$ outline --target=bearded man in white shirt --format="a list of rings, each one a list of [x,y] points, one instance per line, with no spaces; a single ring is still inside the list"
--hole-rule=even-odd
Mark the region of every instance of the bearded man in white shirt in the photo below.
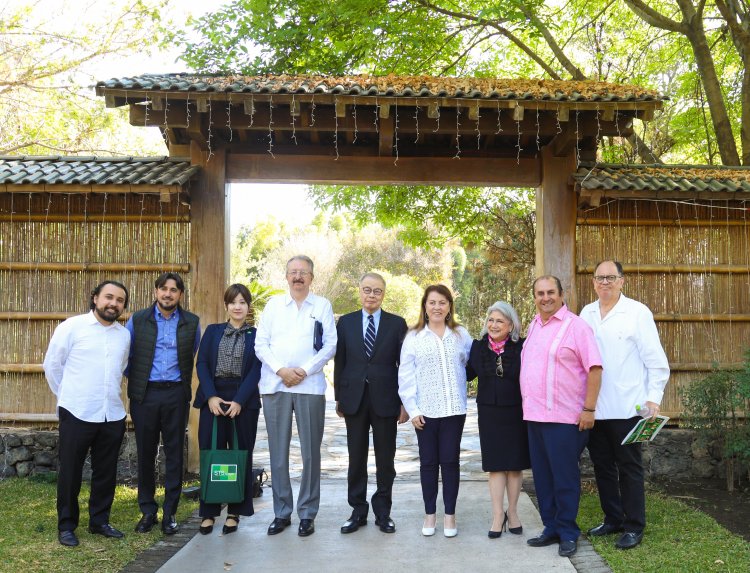
[[[292,413],[296,420],[303,467],[297,503],[297,512],[300,519],[298,535],[305,537],[314,533],[314,520],[319,509],[321,458],[320,451],[324,429],[326,380],[322,368],[336,354],[337,336],[331,303],[327,299],[310,293],[310,286],[314,277],[314,262],[304,254],[291,257],[286,266],[286,278],[290,289],[288,294],[278,295],[270,299],[261,316],[256,336],[255,352],[262,364],[259,386],[268,436],[274,511],[275,517],[266,532],[270,535],[278,534],[291,524],[293,497],[289,473],[289,455]]]
[[[115,281],[104,281],[91,292],[90,313],[67,319],[56,328],[50,341],[43,365],[48,384],[56,396],[59,421],[59,460],[57,489],[58,541],[65,546],[77,546],[79,542],[75,532],[79,522],[78,496],[81,488],[83,464],[90,449],[92,475],[89,502],[89,533],[120,539],[124,535],[108,523],[115,492],[118,454],[124,436],[126,412],[121,397],[122,374],[127,364],[130,345],[130,334],[117,320],[128,305],[128,291],[124,285]]]
[[[588,448],[594,467],[600,502],[605,517],[603,523],[589,530],[588,534],[594,536],[621,533],[614,546],[620,549],[630,549],[641,543],[646,523],[644,477],[641,456],[641,444],[621,445],[623,439],[640,418],[635,407],[639,405],[649,407],[651,418],[657,415],[670,372],[668,361],[661,344],[652,313],[646,306],[621,294],[625,279],[622,266],[618,261],[604,260],[596,266],[593,282],[599,300],[584,307],[580,316],[592,327],[602,357],[603,369],[602,382],[595,413],[596,423],[589,436]]]

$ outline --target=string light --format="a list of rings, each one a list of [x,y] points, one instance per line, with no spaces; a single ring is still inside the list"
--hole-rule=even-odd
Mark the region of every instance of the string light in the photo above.
[[[334,98],[334,113],[335,125],[334,140],[334,144],[336,156],[335,160],[337,161],[339,159],[338,140],[338,114],[337,105],[338,101],[336,95]]]
[[[189,99],[190,92],[187,92],[186,97],[185,104],[186,102],[186,128],[187,130],[190,126],[191,116],[190,110]]]
[[[521,144],[521,135],[520,119],[516,118],[517,132],[517,141],[516,145],[517,149],[517,164],[520,164],[520,157],[522,149]]]
[[[419,141],[419,116],[420,106],[416,104],[415,109],[415,113],[414,117],[416,129],[416,136],[414,142],[416,145]]]
[[[380,107],[377,96],[376,95],[375,102],[375,110],[374,120],[375,132],[379,134],[379,111]]]
[[[453,158],[456,159],[460,159],[461,150],[460,145],[460,119],[461,111],[460,106],[458,100],[456,103],[456,153]]]
[[[313,127],[315,124],[315,113],[316,105],[314,101],[315,96],[314,92],[312,95],[311,102],[311,120],[310,127]]]
[[[296,134],[296,120],[295,111],[296,113],[295,104],[295,94],[292,94],[292,99],[290,108],[290,112],[292,129],[291,139],[293,140],[295,145],[298,145]]]
[[[272,149],[273,149],[273,127],[272,129],[273,122],[273,118],[272,114],[273,106],[272,95],[269,98],[269,122],[268,126],[269,130],[268,135],[268,148],[267,150],[271,157],[275,159]]]
[[[399,120],[398,115],[398,99],[395,99],[395,106],[394,111],[395,115],[394,120],[394,144],[393,146],[395,154],[394,165],[398,165],[397,164],[399,158],[398,141]]]
[[[145,97],[145,104],[144,123],[144,127],[148,127],[149,109],[149,97],[147,94]]]
[[[212,128],[213,124],[212,117],[212,102],[210,94],[207,102],[209,118],[208,125],[208,152],[207,163],[211,158],[214,155],[212,149],[212,143],[213,133]]]
[[[250,121],[248,127],[248,128],[252,128],[254,124],[254,117],[256,110],[254,103],[254,98],[252,95],[250,98]]]
[[[352,113],[352,115],[354,123],[354,135],[352,143],[356,143],[358,136],[357,113],[357,107],[356,98],[355,96],[354,103]]]
[[[169,146],[169,142],[168,131],[169,127],[168,122],[168,113],[169,105],[168,96],[165,92],[164,105],[164,116],[163,137],[168,148]]]
[[[495,131],[495,135],[499,134],[503,131],[501,123],[501,116],[502,114],[500,106],[500,102],[498,99],[496,103],[497,105],[497,130]]]
[[[575,124],[576,142],[575,146],[576,152],[576,169],[580,164],[580,154],[579,139],[580,141],[579,132],[579,116],[578,105],[576,102],[575,111]]]
[[[559,134],[563,131],[561,126],[560,119],[560,106],[558,102],[556,112],[556,134]]]
[[[475,128],[476,136],[477,150],[480,150],[481,137],[480,124],[480,106],[477,100],[476,107],[476,121]]]
[[[537,105],[536,110],[536,146],[538,152],[540,149],[540,118],[539,105]]]
[[[232,104],[231,100],[233,94],[229,93],[227,103],[227,127],[229,131],[229,142],[232,142],[233,137],[231,121],[231,108]]]

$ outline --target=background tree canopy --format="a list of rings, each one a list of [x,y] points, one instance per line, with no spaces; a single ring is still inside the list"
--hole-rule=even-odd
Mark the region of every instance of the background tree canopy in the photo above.
[[[236,0],[191,24],[194,41],[184,31],[174,37],[184,45],[184,61],[201,72],[260,74],[272,73],[345,75],[350,73],[538,77],[557,79],[590,79],[635,84],[653,88],[671,98],[663,113],[631,139],[631,147],[604,142],[603,160],[659,162],[750,164],[750,17],[744,0],[562,0],[551,2],[540,0]]]

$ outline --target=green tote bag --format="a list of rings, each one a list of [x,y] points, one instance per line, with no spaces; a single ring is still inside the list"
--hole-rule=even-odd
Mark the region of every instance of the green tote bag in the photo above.
[[[248,454],[247,450],[239,450],[237,432],[235,420],[232,419],[233,436],[232,449],[217,449],[217,417],[214,417],[212,432],[211,450],[200,450],[200,469],[201,485],[200,498],[205,503],[239,503],[243,501],[245,496],[245,480]]]

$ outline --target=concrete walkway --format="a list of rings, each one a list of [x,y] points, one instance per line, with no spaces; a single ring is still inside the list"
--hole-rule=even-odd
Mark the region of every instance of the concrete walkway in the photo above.
[[[579,542],[579,553],[572,559],[558,557],[556,545],[544,548],[530,548],[525,540],[541,531],[541,521],[537,510],[525,491],[521,496],[518,512],[524,527],[522,535],[503,534],[500,539],[489,540],[487,531],[491,523],[491,510],[485,472],[481,471],[475,404],[471,400],[462,442],[461,463],[462,480],[457,507],[458,537],[445,539],[442,530],[441,500],[438,501],[438,526],[435,537],[422,537],[421,530],[423,515],[416,441],[412,425],[408,423],[399,427],[396,466],[398,476],[394,488],[394,503],[392,515],[397,527],[396,534],[383,534],[374,524],[374,519],[371,515],[367,526],[352,534],[342,535],[338,529],[350,514],[346,492],[347,451],[345,425],[333,410],[333,398],[329,397],[323,448],[321,506],[315,522],[316,533],[308,538],[300,538],[296,532],[299,519],[294,514],[292,527],[277,536],[268,536],[265,531],[274,517],[270,487],[264,488],[264,496],[255,500],[255,515],[242,520],[238,532],[227,536],[221,535],[222,515],[210,536],[196,535],[157,571],[161,573],[182,573],[222,571],[251,571],[285,572],[289,571],[362,572],[413,569],[428,571],[466,570],[475,573],[500,570],[523,573],[584,571],[588,573],[610,571],[583,536]],[[268,454],[264,423],[261,415],[253,465],[268,468]],[[291,470],[293,479],[299,477],[301,468],[296,430],[292,441]],[[370,496],[374,488],[374,461],[371,453]]]

